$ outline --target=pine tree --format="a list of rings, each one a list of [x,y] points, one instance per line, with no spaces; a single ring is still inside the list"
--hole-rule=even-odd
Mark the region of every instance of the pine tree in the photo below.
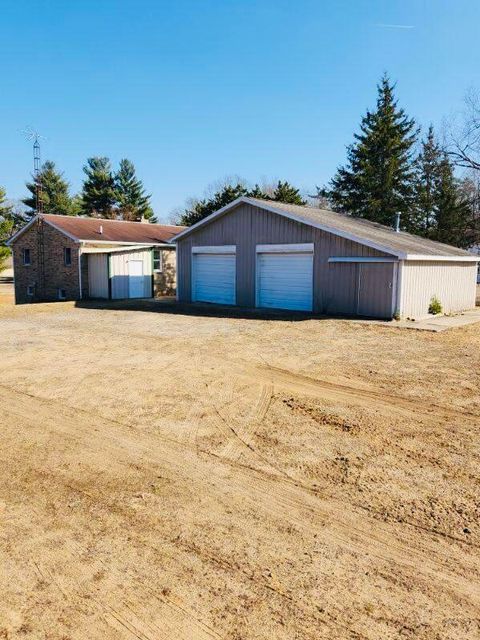
[[[414,205],[413,209],[415,213],[417,232],[426,237],[431,237],[435,232],[438,202],[438,195],[441,178],[441,166],[443,158],[442,151],[438,143],[435,138],[433,127],[431,124],[426,137],[422,142],[420,152],[415,163],[416,167]]]
[[[252,198],[263,199],[270,199],[270,196],[266,193],[263,190],[260,186],[256,183],[253,188],[248,191],[247,195]]]
[[[43,212],[48,214],[71,215],[76,215],[76,211],[69,193],[69,184],[64,179],[62,174],[57,170],[54,162],[50,161],[46,161],[42,166],[38,177],[33,176],[33,181],[25,183],[31,195],[21,201],[30,209],[29,214],[32,215],[36,213],[37,206],[36,199],[37,184],[40,183],[41,187],[41,192],[42,208]]]
[[[468,202],[462,198],[458,182],[454,177],[453,168],[445,153],[440,165],[440,176],[436,200],[437,209],[435,230],[431,235],[432,239],[459,247],[466,248],[471,244],[470,231],[472,223],[472,210]]]
[[[291,185],[286,181],[279,181],[273,194],[273,200],[289,204],[302,205],[306,205],[306,201],[301,197],[299,190]]]
[[[256,184],[251,190],[239,182],[232,185],[226,185],[214,193],[212,197],[201,200],[193,200],[191,205],[180,215],[180,224],[187,226],[193,225],[212,213],[231,203],[239,197],[244,196],[268,200],[274,200],[287,203],[305,205],[306,203],[301,197],[298,190],[286,181],[284,182],[279,181],[272,195],[271,196],[262,189]]]
[[[194,201],[191,207],[187,208],[182,215],[180,220],[180,224],[187,226],[195,224],[212,213],[229,204],[239,197],[247,195],[248,191],[244,186],[239,183],[235,185],[227,185],[215,193],[212,198]]]
[[[115,207],[117,197],[115,187],[115,181],[112,173],[109,159],[105,157],[90,157],[83,169],[86,175],[83,185],[82,194],[82,210],[85,215],[105,218],[116,218],[117,215]]]
[[[435,138],[433,127],[430,126],[426,137],[421,146],[421,150],[416,161],[415,195],[413,209],[419,234],[434,240],[461,247],[467,247],[473,243],[474,217],[474,211],[472,203],[464,192],[464,184],[455,178],[452,164]]]
[[[137,178],[134,165],[127,159],[120,160],[120,167],[115,177],[115,185],[117,197],[118,213],[123,220],[141,221],[142,219],[151,219],[154,215],[150,203],[150,195],[146,195],[143,185],[141,180]]]
[[[335,210],[388,225],[392,225],[398,212],[401,214],[402,227],[410,231],[415,231],[415,221],[411,212],[414,173],[412,165],[412,154],[417,132],[414,120],[407,117],[403,109],[398,108],[393,89],[388,77],[384,75],[378,88],[376,111],[369,112],[362,118],[359,134],[354,134],[355,141],[348,149],[348,161],[346,166],[339,168],[329,187],[320,193],[328,197]]]
[[[9,248],[5,246],[6,241],[8,240],[13,233],[14,227],[14,222],[12,208],[6,201],[6,193],[4,188],[0,187],[0,272],[6,268],[6,261],[10,254]]]

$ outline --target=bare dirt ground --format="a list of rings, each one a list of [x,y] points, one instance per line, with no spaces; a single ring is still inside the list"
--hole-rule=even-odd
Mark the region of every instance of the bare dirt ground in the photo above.
[[[342,320],[268,320],[76,307],[68,303],[16,307],[5,296],[0,304],[0,466],[0,638],[188,640],[395,639],[462,640],[480,637],[480,324],[436,335]]]

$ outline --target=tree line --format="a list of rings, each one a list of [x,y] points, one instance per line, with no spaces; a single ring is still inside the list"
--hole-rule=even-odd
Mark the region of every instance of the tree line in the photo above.
[[[308,198],[318,206],[393,227],[396,216],[400,213],[401,229],[431,239],[465,248],[480,244],[480,100],[472,93],[467,100],[468,110],[460,127],[452,127],[447,144],[440,141],[433,127],[429,126],[422,138],[420,126],[398,105],[390,79],[385,74],[377,87],[376,106],[361,118],[359,129],[347,151],[346,163],[339,167],[329,184],[316,188],[316,193]],[[85,176],[80,194],[71,195],[68,183],[52,161],[44,162],[38,177],[26,183],[29,195],[21,201],[28,208],[26,214],[6,204],[5,191],[0,188],[0,265],[6,252],[2,245],[15,229],[36,212],[37,182],[41,184],[42,209],[45,213],[94,216],[102,218],[157,222],[150,201],[132,162],[124,158],[115,172],[107,157],[93,157],[88,159],[83,169]],[[274,184],[249,186],[245,181],[237,178],[227,181],[203,198],[191,198],[175,216],[175,222],[187,226],[192,225],[241,196],[246,196],[299,205],[308,204],[298,188],[286,181],[279,181]],[[470,171],[460,179],[455,175],[455,166]]]
[[[304,205],[308,202],[300,195],[300,190],[291,185],[288,181],[279,181],[273,185],[266,185],[260,186],[257,182],[253,187],[249,188],[244,181],[237,180],[232,183],[228,183],[215,190],[211,196],[201,199],[191,199],[189,203],[177,217],[179,225],[190,226],[198,222],[212,213],[229,204],[239,197],[243,196],[292,204]]]
[[[40,186],[40,195],[43,213],[49,214],[74,216],[81,215],[109,219],[118,219],[132,221],[147,221],[153,223],[157,221],[150,203],[151,196],[147,194],[142,182],[137,176],[133,163],[127,159],[121,159],[117,172],[112,170],[110,160],[106,157],[90,157],[83,168],[85,176],[80,194],[70,194],[70,186],[53,161],[46,161],[42,166],[39,174],[25,183],[29,194],[20,201],[23,207],[15,206],[7,201],[5,190],[0,186],[0,271],[4,270],[9,251],[5,245],[6,241],[37,212],[37,187]]]
[[[398,106],[391,81],[385,74],[377,88],[376,108],[362,117],[359,132],[354,135],[354,141],[347,149],[347,162],[338,168],[335,175],[327,185],[316,188],[316,192],[311,198],[317,207],[329,209],[392,227],[400,213],[400,229],[434,240],[466,248],[480,243],[480,103],[470,98],[470,118],[459,134],[450,136],[450,144],[441,144],[431,124],[422,139],[420,126]],[[251,190],[241,181],[236,180],[221,186],[209,198],[191,199],[177,217],[180,224],[191,225],[242,195],[298,204],[307,204],[299,190],[287,182],[279,182],[277,188],[261,189],[256,184]],[[471,169],[471,174],[460,179],[455,176],[455,165]]]
[[[90,157],[83,168],[85,176],[80,194],[71,195],[69,184],[52,160],[46,161],[42,166],[39,174],[26,183],[29,194],[20,201],[26,206],[25,217],[30,217],[37,212],[37,189],[39,185],[43,213],[61,215],[81,215],[101,218],[137,221],[145,220],[154,221],[155,216],[150,203],[151,196],[146,193],[142,182],[137,176],[133,163],[127,159],[120,160],[118,171],[113,171],[110,161],[107,157]]]
[[[391,226],[397,214],[401,215],[401,229],[434,240],[466,248],[478,242],[479,227],[478,208],[479,194],[471,178],[458,179],[454,172],[454,158],[446,145],[441,145],[431,124],[424,137],[420,139],[420,129],[398,104],[394,95],[394,87],[385,74],[377,88],[378,92],[375,111],[367,111],[360,124],[360,131],[354,135],[354,142],[348,147],[346,164],[340,167],[328,185],[317,189],[317,196],[322,203],[337,211]]]

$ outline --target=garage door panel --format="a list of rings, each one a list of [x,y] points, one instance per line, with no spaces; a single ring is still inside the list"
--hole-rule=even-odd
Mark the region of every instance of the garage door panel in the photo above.
[[[275,308],[291,310],[300,310],[311,311],[313,307],[313,253],[285,253],[265,254],[259,253],[257,260],[257,306],[265,308]]]
[[[193,255],[192,290],[192,301],[209,302],[220,304],[235,304],[236,297],[235,293],[236,285],[236,254],[202,254],[198,253]]]

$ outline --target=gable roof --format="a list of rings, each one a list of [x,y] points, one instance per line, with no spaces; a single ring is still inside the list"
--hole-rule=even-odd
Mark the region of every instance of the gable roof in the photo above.
[[[48,214],[41,214],[42,219],[50,225],[75,241],[100,242],[134,244],[162,244],[170,242],[173,236],[184,230],[185,227],[178,226],[113,220]],[[31,221],[9,240],[9,244],[13,243],[21,234],[29,228],[39,216],[35,216]]]
[[[179,233],[173,238],[174,242],[186,236],[224,214],[242,204],[249,204],[299,222],[368,246],[401,259],[412,260],[416,259],[427,260],[443,259],[459,261],[475,261],[479,258],[457,247],[436,242],[405,232],[397,232],[393,229],[380,224],[331,211],[311,207],[294,205],[246,197],[241,197],[192,226]]]

